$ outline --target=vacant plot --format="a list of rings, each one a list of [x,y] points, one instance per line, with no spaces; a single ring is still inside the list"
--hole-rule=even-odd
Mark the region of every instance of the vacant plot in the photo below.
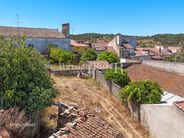
[[[130,116],[130,115],[127,111],[121,104],[121,103],[117,98],[113,97],[110,93],[105,90],[97,83],[94,80],[90,79],[84,79],[73,77],[58,77],[52,76],[52,77],[56,84],[56,88],[58,89],[59,93],[59,94],[55,100],[56,101],[60,101],[64,102],[68,104],[73,103],[77,103],[80,109],[84,109],[92,111],[99,115],[110,123],[113,127],[121,132],[125,137],[140,138],[147,138],[148,134],[139,123],[135,122]],[[57,108],[53,107],[51,107],[46,110],[45,117],[49,117],[54,116],[54,114],[57,114]],[[50,125],[54,125],[54,119],[53,122],[49,121]],[[45,121],[49,119],[45,118]]]

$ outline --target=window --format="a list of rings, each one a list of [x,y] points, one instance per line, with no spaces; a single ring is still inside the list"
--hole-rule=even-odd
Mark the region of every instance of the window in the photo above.
[[[34,45],[33,44],[29,44],[28,47],[30,47],[34,48]]]

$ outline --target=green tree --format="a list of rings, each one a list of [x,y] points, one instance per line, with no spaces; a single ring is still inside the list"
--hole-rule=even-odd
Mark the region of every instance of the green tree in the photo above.
[[[90,48],[89,48],[84,52],[83,53],[81,57],[81,62],[89,61],[93,61],[97,59],[97,54],[94,49]]]
[[[50,50],[50,57],[53,61],[58,63],[61,64],[68,64],[72,63],[75,57],[73,53],[69,51],[56,47],[51,47]]]
[[[114,63],[119,61],[119,59],[117,55],[118,54],[114,54],[116,53],[105,51],[107,52],[101,52],[98,58],[98,60],[108,61],[106,62],[110,63]]]
[[[27,47],[25,43],[25,38],[12,38],[8,40],[1,38],[0,41],[0,108],[6,109],[13,107],[20,107],[20,109],[24,109],[27,113],[30,113],[38,111],[50,105],[51,105],[52,100],[55,96],[55,91],[48,72],[45,66],[45,62],[43,58],[39,52],[35,48]]]
[[[121,99],[123,102],[127,102],[128,100],[132,100],[137,102],[141,104],[156,104],[160,103],[163,92],[161,89],[159,84],[155,82],[148,81],[146,80],[147,81],[131,82],[126,86],[120,90],[119,95]]]
[[[120,68],[114,68],[106,70],[104,75],[106,80],[111,80],[115,83],[122,87],[126,86],[130,81],[130,79],[126,71]]]

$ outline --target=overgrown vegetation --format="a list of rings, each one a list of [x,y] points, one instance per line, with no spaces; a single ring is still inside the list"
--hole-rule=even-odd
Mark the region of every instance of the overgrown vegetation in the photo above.
[[[24,109],[28,114],[41,110],[47,106],[51,105],[52,100],[55,96],[55,91],[48,72],[45,66],[44,60],[39,52],[33,48],[29,47],[26,47],[25,38],[12,38],[7,40],[0,37],[0,108],[7,109],[13,107],[20,107],[20,109]]]
[[[97,54],[94,49],[90,48],[89,48],[84,52],[82,54],[81,59],[81,63],[85,62],[86,61],[93,61],[97,59]]]
[[[163,92],[161,89],[159,84],[158,83],[145,80],[146,81],[131,82],[126,86],[120,90],[119,95],[121,99],[123,102],[127,102],[128,100],[132,100],[138,102],[136,103],[145,104],[156,104],[160,103]]]
[[[48,52],[51,63],[65,64],[69,64],[72,63],[75,57],[73,53],[69,51],[59,48],[57,45],[52,45],[52,44],[48,46]]]
[[[116,54],[112,52],[104,51],[106,52],[101,52],[98,58],[98,60],[108,61],[106,62],[110,63],[114,63],[119,61],[119,59],[117,55],[118,54]]]
[[[106,70],[104,76],[106,80],[111,80],[115,83],[122,87],[126,86],[130,81],[130,79],[126,71],[120,68],[114,68]]]

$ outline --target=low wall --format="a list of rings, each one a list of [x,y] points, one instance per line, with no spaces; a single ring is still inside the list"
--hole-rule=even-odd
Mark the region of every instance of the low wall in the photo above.
[[[184,63],[179,62],[181,63],[174,62],[160,61],[148,60],[144,60],[143,59],[142,64],[153,67],[158,68],[161,70],[169,72],[178,73],[176,74],[184,75]]]
[[[184,130],[183,132],[184,124],[184,112],[174,105],[162,104],[142,104],[140,108],[141,118],[141,122],[149,131],[152,137],[157,138],[183,138],[184,136]]]
[[[111,81],[109,81],[105,80],[105,78],[103,72],[98,70],[95,70],[95,73],[93,73],[93,77],[96,81],[100,82],[100,83],[104,88],[112,93],[113,93],[113,95],[117,96],[119,91],[121,87],[120,86],[116,84]]]
[[[77,76],[80,72],[85,73],[83,72],[87,73],[89,71],[87,70],[82,70],[84,71],[78,70],[56,70],[58,71],[49,70],[50,73],[52,73],[57,76]]]

